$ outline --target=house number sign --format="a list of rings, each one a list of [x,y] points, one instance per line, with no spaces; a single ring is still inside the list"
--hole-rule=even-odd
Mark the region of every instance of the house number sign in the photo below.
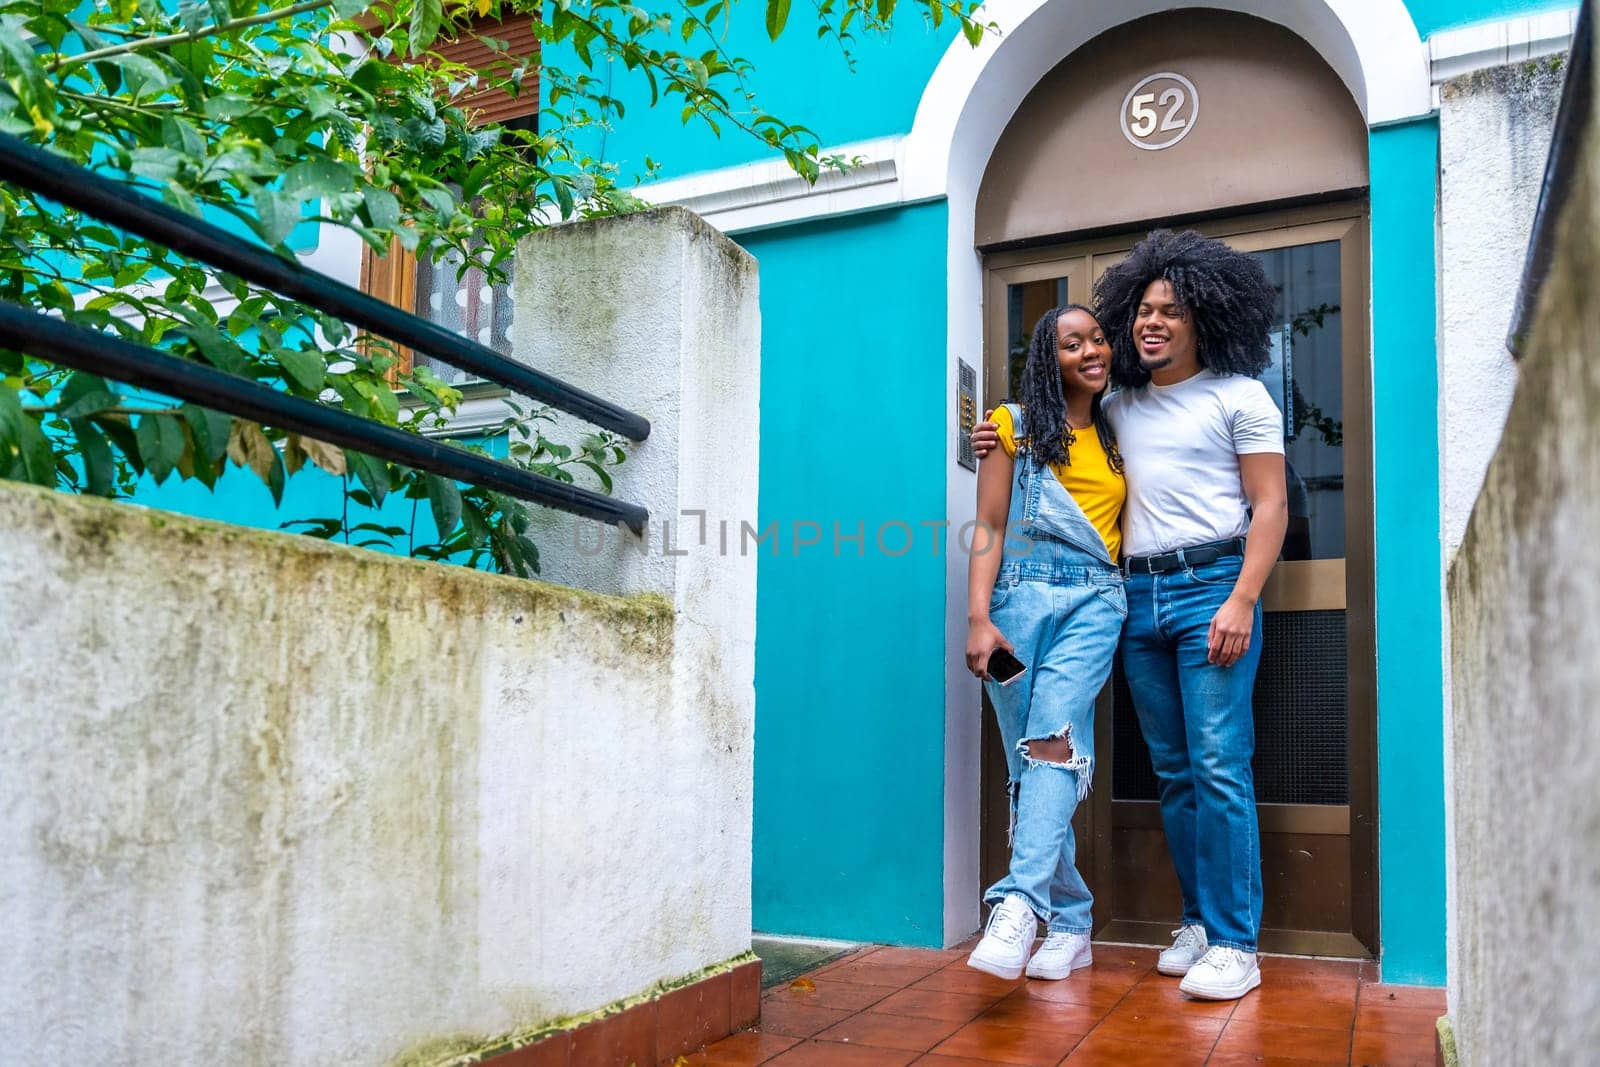
[[[1199,111],[1198,93],[1193,83],[1183,75],[1171,72],[1161,72],[1145,76],[1130,89],[1123,101],[1120,118],[1122,131],[1127,140],[1137,148],[1148,150],[1159,150],[1173,146],[1183,139],[1193,127]]]

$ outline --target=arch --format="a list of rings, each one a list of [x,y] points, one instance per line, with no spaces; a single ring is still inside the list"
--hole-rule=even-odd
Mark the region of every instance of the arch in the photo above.
[[[1127,0],[1117,3],[1095,3],[1082,0],[992,0],[979,11],[979,18],[997,23],[1003,30],[973,49],[959,36],[948,48],[925,89],[903,148],[903,199],[909,201],[974,190],[999,134],[1030,89],[1064,57],[1105,30],[1144,16],[1182,8],[1201,7],[1249,14],[1283,26],[1310,43],[1346,84],[1369,127],[1427,115],[1433,105],[1426,49],[1402,0],[1211,0],[1201,4],[1170,0]]]

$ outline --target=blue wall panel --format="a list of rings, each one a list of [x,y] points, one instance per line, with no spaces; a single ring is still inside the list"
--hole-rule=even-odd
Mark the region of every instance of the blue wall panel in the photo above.
[[[815,13],[811,5],[796,6],[779,41],[770,41],[764,28],[765,4],[735,5],[724,46],[731,55],[749,59],[755,68],[745,81],[766,111],[787,122],[810,127],[818,144],[827,147],[866,139],[899,135],[909,130],[924,87],[951,40],[960,35],[951,21],[934,31],[911,5],[899,9],[891,33],[879,37],[862,32],[851,45],[856,67],[853,72],[837,45],[817,38]],[[597,69],[597,77],[610,80],[612,94],[626,104],[625,119],[611,131],[596,131],[582,142],[592,157],[617,164],[625,186],[641,170],[647,155],[662,166],[660,177],[666,178],[774,157],[767,145],[742,130],[725,125],[719,137],[696,118],[686,125],[681,120],[682,97],[670,96],[653,109],[644,77],[617,64],[613,70]],[[575,72],[583,68],[569,50],[555,46],[546,53],[563,68]],[[749,110],[730,92],[740,110]],[[669,44],[684,47],[675,37]]]
[[[1380,914],[1383,978],[1389,982],[1440,984],[1445,980],[1445,838],[1443,762],[1443,670],[1435,267],[1435,235],[1438,129],[1435,119],[1375,130],[1370,135],[1376,532]]]
[[[740,241],[759,259],[763,325],[759,524],[779,524],[780,554],[761,554],[758,570],[754,923],[765,932],[938,945],[942,938],[944,565],[922,523],[945,516],[945,207],[934,204],[749,235]],[[907,522],[917,534],[912,551],[888,556],[873,542],[881,523]],[[791,534],[796,520],[818,523],[823,543],[795,549]],[[864,555],[851,542],[833,550],[834,523],[848,536],[865,523]],[[905,534],[890,532],[885,545],[899,552]]]
[[[1473,23],[1575,7],[1571,0],[1408,0],[1407,6],[1420,34],[1424,37],[1439,30],[1455,28]]]

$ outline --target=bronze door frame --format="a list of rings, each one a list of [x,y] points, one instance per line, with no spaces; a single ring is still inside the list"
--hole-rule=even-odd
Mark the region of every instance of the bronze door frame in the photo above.
[[[1368,211],[1365,202],[1347,202],[1210,221],[1191,227],[1249,252],[1332,240],[1341,241],[1341,291],[1360,296],[1342,320],[1342,385],[1344,412],[1345,560],[1279,561],[1262,596],[1264,610],[1346,609],[1349,805],[1259,805],[1262,834],[1278,833],[1349,836],[1350,929],[1348,933],[1302,930],[1263,931],[1262,949],[1320,955],[1373,956],[1378,946],[1373,450],[1372,441]],[[1088,303],[1089,283],[1143,235],[1134,232],[1075,243],[989,254],[984,257],[984,400],[986,409],[1005,398],[1008,284],[1068,277],[1070,300]],[[1095,922],[1098,939],[1147,943],[1165,942],[1172,925],[1116,918],[1113,898],[1113,824],[1159,827],[1159,805],[1149,801],[1113,801],[1110,783],[1098,779],[1109,770],[1112,739],[1110,686],[1101,698],[1096,722],[1097,786],[1076,817],[1080,866],[1096,892]],[[992,802],[989,780],[997,763],[992,718],[985,701],[983,866],[989,874],[996,864],[993,821],[1006,813]]]

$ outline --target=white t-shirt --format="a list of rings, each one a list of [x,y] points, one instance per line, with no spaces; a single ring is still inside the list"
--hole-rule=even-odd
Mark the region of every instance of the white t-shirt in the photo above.
[[[1173,385],[1121,390],[1105,399],[1104,408],[1124,460],[1128,495],[1122,518],[1123,556],[1147,556],[1244,535],[1249,526],[1248,501],[1242,485],[1237,457],[1249,453],[1284,453],[1283,418],[1262,382],[1241,375],[1225,376],[1203,369],[1199,374]]]

